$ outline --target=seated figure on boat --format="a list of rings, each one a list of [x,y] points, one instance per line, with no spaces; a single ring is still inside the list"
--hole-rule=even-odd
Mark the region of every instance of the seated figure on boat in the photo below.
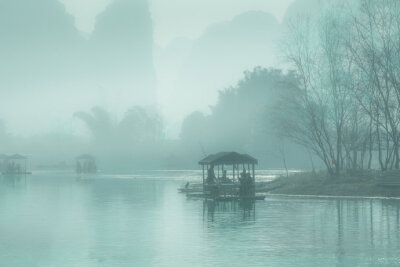
[[[244,167],[242,174],[241,172],[241,177],[239,178],[240,182],[248,183],[252,182],[252,178],[250,172],[247,172],[245,168]]]
[[[207,184],[215,184],[216,180],[216,178],[214,170],[214,166],[212,165],[211,165],[207,172],[208,172],[207,179]]]
[[[244,168],[240,178],[239,179],[240,183],[240,187],[239,192],[241,196],[249,196],[254,195],[254,182],[250,174],[250,172],[246,172],[246,169]]]
[[[225,184],[229,184],[233,182],[227,177],[227,172],[228,171],[224,170],[223,169],[222,176],[220,179],[220,183]]]
[[[240,179],[239,180],[241,181],[247,177],[247,173],[245,168],[243,168],[243,170],[240,175]]]

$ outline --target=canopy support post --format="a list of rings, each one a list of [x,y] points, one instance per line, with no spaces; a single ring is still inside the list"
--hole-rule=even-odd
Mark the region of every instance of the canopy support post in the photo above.
[[[233,185],[235,182],[235,164],[232,165],[233,173]]]
[[[252,167],[252,171],[253,181],[255,184],[255,165],[253,162]]]
[[[204,188],[205,176],[204,163],[202,166],[202,171],[203,185],[203,190]]]

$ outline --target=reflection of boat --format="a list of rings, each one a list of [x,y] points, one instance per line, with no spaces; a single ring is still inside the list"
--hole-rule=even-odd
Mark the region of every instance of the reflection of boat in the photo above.
[[[212,222],[214,222],[215,216],[223,215],[224,220],[229,213],[229,216],[235,215],[239,215],[242,219],[240,220],[255,219],[255,206],[256,200],[245,200],[243,199],[227,201],[221,201],[205,199],[203,202],[203,217]]]

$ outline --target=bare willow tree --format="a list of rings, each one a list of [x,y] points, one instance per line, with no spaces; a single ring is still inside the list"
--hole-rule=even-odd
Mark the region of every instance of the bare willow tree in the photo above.
[[[356,169],[371,168],[373,155],[377,154],[380,170],[399,169],[400,165],[400,0],[360,0],[356,9],[352,9],[353,5],[349,5],[345,8],[334,6],[316,21],[305,17],[295,24],[284,50],[287,59],[294,67],[300,79],[300,84],[296,91],[291,104],[287,103],[288,113],[296,119],[284,119],[285,133],[314,151],[323,160],[330,174],[337,174],[344,169]]]
[[[352,17],[352,21],[350,25],[351,31],[351,36],[347,39],[346,46],[355,65],[355,72],[359,74],[352,78],[356,80],[355,97],[369,118],[369,124],[374,126],[374,130],[370,127],[369,141],[371,149],[371,143],[375,140],[378,153],[378,160],[382,170],[392,169],[393,168],[398,169],[400,160],[399,153],[400,137],[399,133],[400,113],[400,1],[396,0],[361,0],[360,8]]]
[[[353,61],[348,52],[344,36],[349,33],[346,27],[348,20],[347,13],[331,11],[322,16],[317,21],[310,18],[300,18],[291,29],[289,38],[284,47],[284,53],[289,63],[291,63],[299,77],[300,84],[297,89],[292,89],[291,97],[285,100],[284,107],[286,115],[282,117],[281,123],[285,134],[313,151],[324,163],[330,175],[337,175],[345,168],[357,168],[361,166],[360,162],[364,157],[362,145],[366,138],[358,132],[365,129],[364,125],[359,124],[360,109],[352,94],[355,85],[353,81]],[[363,153],[363,157],[357,156]]]

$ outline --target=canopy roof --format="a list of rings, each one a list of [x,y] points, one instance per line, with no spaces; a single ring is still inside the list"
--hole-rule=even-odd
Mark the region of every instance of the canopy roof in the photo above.
[[[91,155],[87,154],[83,154],[75,158],[78,160],[95,160],[95,157]]]
[[[246,154],[240,154],[236,152],[221,152],[219,153],[210,155],[200,161],[199,162],[200,165],[204,165],[211,164],[216,165],[225,164],[229,165],[236,164],[258,164],[258,160]]]
[[[19,154],[13,154],[15,155],[8,156],[7,159],[16,160],[23,159],[27,159],[26,157]]]

